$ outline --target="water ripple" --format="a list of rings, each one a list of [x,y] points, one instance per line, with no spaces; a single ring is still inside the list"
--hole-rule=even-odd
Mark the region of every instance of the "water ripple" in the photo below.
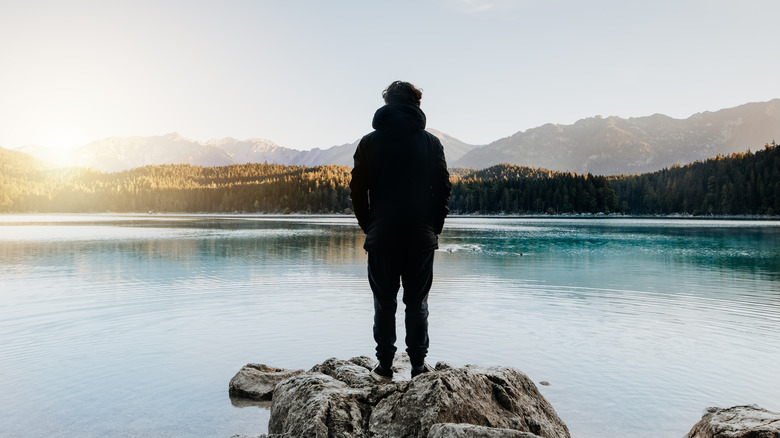
[[[141,216],[0,218],[0,402],[6,407],[0,428],[13,434],[102,436],[117,430],[148,436],[228,436],[243,431],[263,434],[267,415],[231,406],[225,394],[226,381],[245,363],[258,362],[303,369],[326,358],[372,355],[372,297],[367,283],[362,234],[351,218],[167,217],[158,219]],[[780,239],[777,224],[722,221],[464,219],[449,220],[436,257],[430,303],[431,361],[511,365],[553,385],[540,388],[577,436],[671,436],[684,434],[706,406],[755,403],[777,411],[780,388]],[[403,316],[398,312],[399,339],[403,339]]]

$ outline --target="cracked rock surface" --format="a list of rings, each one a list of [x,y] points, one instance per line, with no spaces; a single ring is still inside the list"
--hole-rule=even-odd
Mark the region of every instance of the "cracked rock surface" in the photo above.
[[[476,366],[452,367],[442,363],[436,364],[436,370],[407,381],[409,374],[408,359],[396,360],[394,381],[387,384],[376,384],[368,375],[375,362],[366,356],[348,360],[330,359],[304,373],[296,375],[278,384],[273,394],[268,436],[347,437],[411,437],[446,436],[447,431],[461,434],[457,436],[569,438],[570,434],[566,426],[529,378],[520,371],[506,367],[480,367]],[[463,423],[482,427],[468,429]]]
[[[467,424],[439,423],[433,426],[430,430],[427,438],[539,438],[539,436],[531,433],[501,428],[491,428]]]
[[[709,408],[699,422],[691,430],[685,438],[780,438],[780,413],[772,412],[754,405],[736,406],[728,408]]]

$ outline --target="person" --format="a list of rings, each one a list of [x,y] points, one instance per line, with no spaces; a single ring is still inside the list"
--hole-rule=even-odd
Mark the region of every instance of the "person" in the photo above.
[[[395,319],[398,291],[402,283],[405,308],[406,349],[412,366],[412,378],[432,369],[424,362],[429,348],[428,325],[428,295],[432,285],[434,252],[447,215],[451,186],[442,144],[438,138],[425,130],[426,116],[420,108],[422,92],[409,82],[395,81],[381,93],[386,104],[375,112],[372,123],[373,131],[362,138],[355,151],[350,187],[354,213],[365,236],[364,248],[368,253],[368,278],[374,301],[374,319],[373,332],[378,363],[370,374],[377,382],[390,382],[393,377],[392,365],[395,353],[396,332]]]

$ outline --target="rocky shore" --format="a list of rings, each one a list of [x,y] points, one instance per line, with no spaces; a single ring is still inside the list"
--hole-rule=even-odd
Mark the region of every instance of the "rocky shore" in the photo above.
[[[534,384],[524,373],[510,367],[482,367],[471,365],[456,368],[440,361],[433,371],[411,379],[408,359],[403,354],[394,365],[395,379],[388,384],[378,384],[368,376],[375,363],[373,359],[363,356],[346,360],[331,358],[309,370],[289,370],[257,364],[247,364],[230,380],[229,393],[235,400],[248,399],[270,402],[271,416],[267,435],[260,435],[255,438],[332,437],[414,437],[421,438],[468,437],[491,438],[570,438],[569,430]],[[700,422],[693,427],[686,438],[780,438],[780,415],[754,406],[739,406],[725,409],[709,408]],[[249,438],[237,435],[233,438]]]

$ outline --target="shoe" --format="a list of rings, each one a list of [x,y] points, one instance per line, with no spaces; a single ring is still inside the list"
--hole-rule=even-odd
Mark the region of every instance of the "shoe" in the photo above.
[[[392,369],[383,367],[379,365],[373,369],[370,374],[371,378],[378,383],[390,383],[393,377],[393,373]]]
[[[422,367],[418,369],[413,367],[411,371],[411,377],[413,378],[421,374],[436,371],[426,363],[424,363]]]

